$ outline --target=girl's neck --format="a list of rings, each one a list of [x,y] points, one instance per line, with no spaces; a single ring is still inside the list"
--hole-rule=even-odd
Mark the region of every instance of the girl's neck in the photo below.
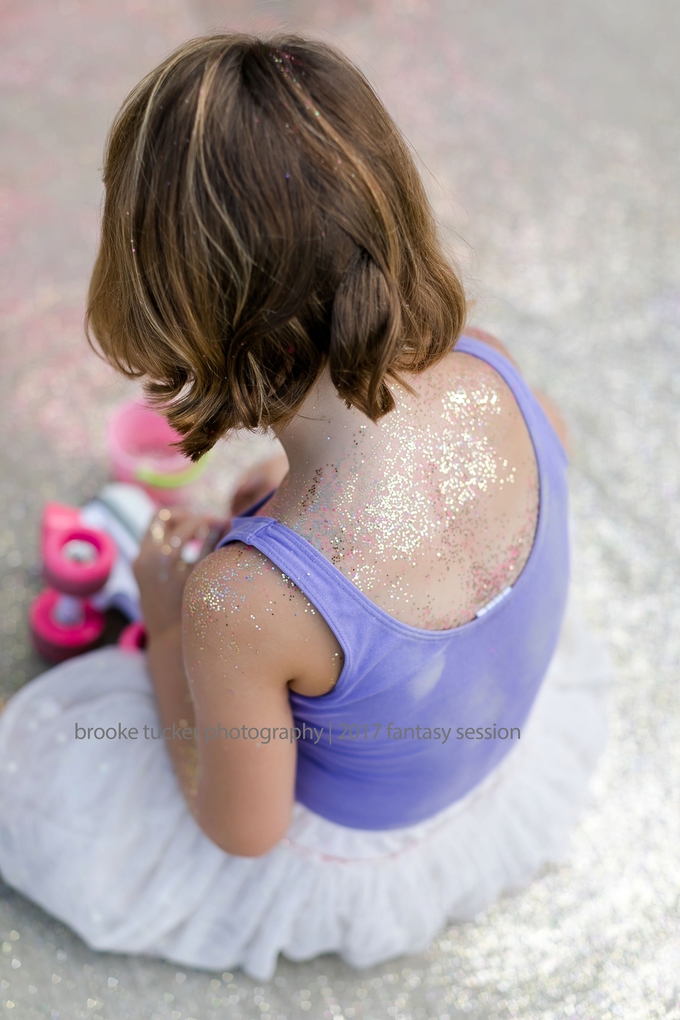
[[[324,369],[296,416],[278,435],[289,461],[289,474],[286,480],[288,489],[314,475],[318,468],[332,465],[346,454],[348,446],[360,441],[378,428],[363,413],[353,407],[349,408],[339,396],[330,378],[329,369]]]

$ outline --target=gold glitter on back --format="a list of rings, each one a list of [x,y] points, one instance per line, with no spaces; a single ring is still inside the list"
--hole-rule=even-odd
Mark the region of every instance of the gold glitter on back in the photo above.
[[[453,628],[473,619],[479,610],[517,579],[532,549],[538,514],[538,476],[533,446],[521,413],[507,384],[487,363],[470,355],[455,352],[421,375],[408,377],[416,396],[396,384],[391,386],[397,408],[375,424],[342,403],[326,379],[282,440],[292,448],[291,472],[266,512],[306,538],[379,607],[398,620],[420,628],[438,630]],[[302,470],[295,471],[297,450],[303,450]]]

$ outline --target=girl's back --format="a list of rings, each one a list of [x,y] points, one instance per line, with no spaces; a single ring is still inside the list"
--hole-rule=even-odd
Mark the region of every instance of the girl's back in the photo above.
[[[237,647],[250,649],[237,669],[265,669],[265,649],[272,646],[289,664],[288,684],[294,720],[300,732],[318,735],[298,743],[295,798],[325,818],[350,827],[388,829],[420,822],[459,800],[500,763],[520,735],[557,643],[568,583],[566,457],[557,436],[537,400],[510,361],[480,341],[463,337],[452,354],[423,376],[415,396],[395,391],[395,410],[369,431],[321,380],[297,421],[280,435],[291,462],[291,480],[268,508],[269,517],[236,519],[223,549],[192,578],[188,603],[191,618],[188,655],[206,670],[223,659],[222,644],[207,633],[209,616],[216,635],[226,625]],[[299,591],[296,612],[285,606],[284,586],[292,582]],[[328,683],[331,655],[337,665]],[[537,527],[538,492],[543,509]]]

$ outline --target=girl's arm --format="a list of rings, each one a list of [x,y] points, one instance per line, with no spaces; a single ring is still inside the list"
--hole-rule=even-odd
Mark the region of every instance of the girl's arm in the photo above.
[[[180,785],[192,811],[197,780],[197,753],[196,740],[192,732],[195,727],[193,702],[189,689],[183,664],[181,610],[183,590],[191,568],[181,557],[182,546],[191,539],[205,540],[203,552],[210,551],[228,526],[229,521],[215,522],[184,507],[175,507],[172,511],[162,510],[154,520],[141,546],[134,570],[139,587],[143,615],[147,636],[147,664],[154,686],[161,724]],[[238,514],[278,487],[289,467],[284,453],[279,453],[249,471],[241,480],[232,504],[231,515]]]
[[[195,723],[193,705],[186,678],[182,657],[182,641],[181,624],[173,627],[147,643],[147,665],[154,685],[162,729],[180,787],[191,812],[196,813],[194,807],[197,784],[197,752],[194,734]]]
[[[190,569],[180,553],[188,540],[201,540],[208,533],[209,521],[182,508],[175,508],[172,513],[164,509],[154,520],[142,544],[133,570],[139,586],[142,612],[147,636],[146,652],[148,669],[154,686],[161,725],[181,788],[192,811],[196,784],[196,745],[193,734],[194,712],[182,658],[181,608],[183,591]]]
[[[258,550],[235,542],[204,559],[191,575],[185,591],[183,616],[185,665],[193,699],[198,740],[198,781],[194,814],[202,830],[223,850],[240,856],[258,856],[272,849],[289,827],[294,798],[296,751],[288,688],[301,671],[314,666],[314,650],[306,656],[310,605],[303,594]]]
[[[171,518],[154,520],[135,565],[147,635],[147,664],[155,691],[162,730],[183,795],[194,818],[209,838],[228,853],[257,857],[275,846],[289,825],[293,802],[296,753],[287,683],[297,672],[286,664],[304,657],[305,637],[292,638],[299,621],[310,608],[305,598],[268,560],[252,548],[232,545],[209,556],[191,570],[181,558],[182,545],[206,532],[208,522],[186,510],[174,509]],[[182,621],[182,597],[186,606],[184,627]]]

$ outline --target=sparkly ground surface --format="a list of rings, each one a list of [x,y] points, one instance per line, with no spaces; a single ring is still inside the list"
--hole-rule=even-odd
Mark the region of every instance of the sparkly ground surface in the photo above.
[[[161,962],[92,953],[67,929],[6,888],[0,906],[0,1015],[21,1018],[227,1018],[241,1020],[411,1018],[615,1018],[680,1017],[680,793],[680,713],[676,691],[680,645],[680,459],[680,205],[678,188],[680,7],[671,0],[578,0],[562,5],[535,0],[329,0],[231,5],[213,0],[4,0],[0,9],[0,68],[3,140],[0,175],[0,328],[2,332],[0,490],[0,671],[5,695],[42,670],[27,641],[26,611],[37,589],[36,527],[45,498],[82,503],[107,477],[104,425],[107,411],[127,390],[85,347],[81,326],[85,288],[97,234],[100,153],[106,128],[125,91],[174,44],[219,22],[265,24],[287,15],[341,43],[368,73],[422,158],[431,193],[447,239],[463,264],[477,323],[499,331],[533,382],[546,387],[561,404],[574,436],[573,500],[578,531],[574,582],[594,626],[613,653],[617,675],[609,749],[593,782],[591,803],[574,834],[570,859],[472,923],[440,933],[425,954],[358,974],[330,956],[302,966],[282,962],[272,984],[260,988],[242,975],[183,971]],[[206,504],[222,501],[233,480],[233,463],[223,451],[197,496]]]

